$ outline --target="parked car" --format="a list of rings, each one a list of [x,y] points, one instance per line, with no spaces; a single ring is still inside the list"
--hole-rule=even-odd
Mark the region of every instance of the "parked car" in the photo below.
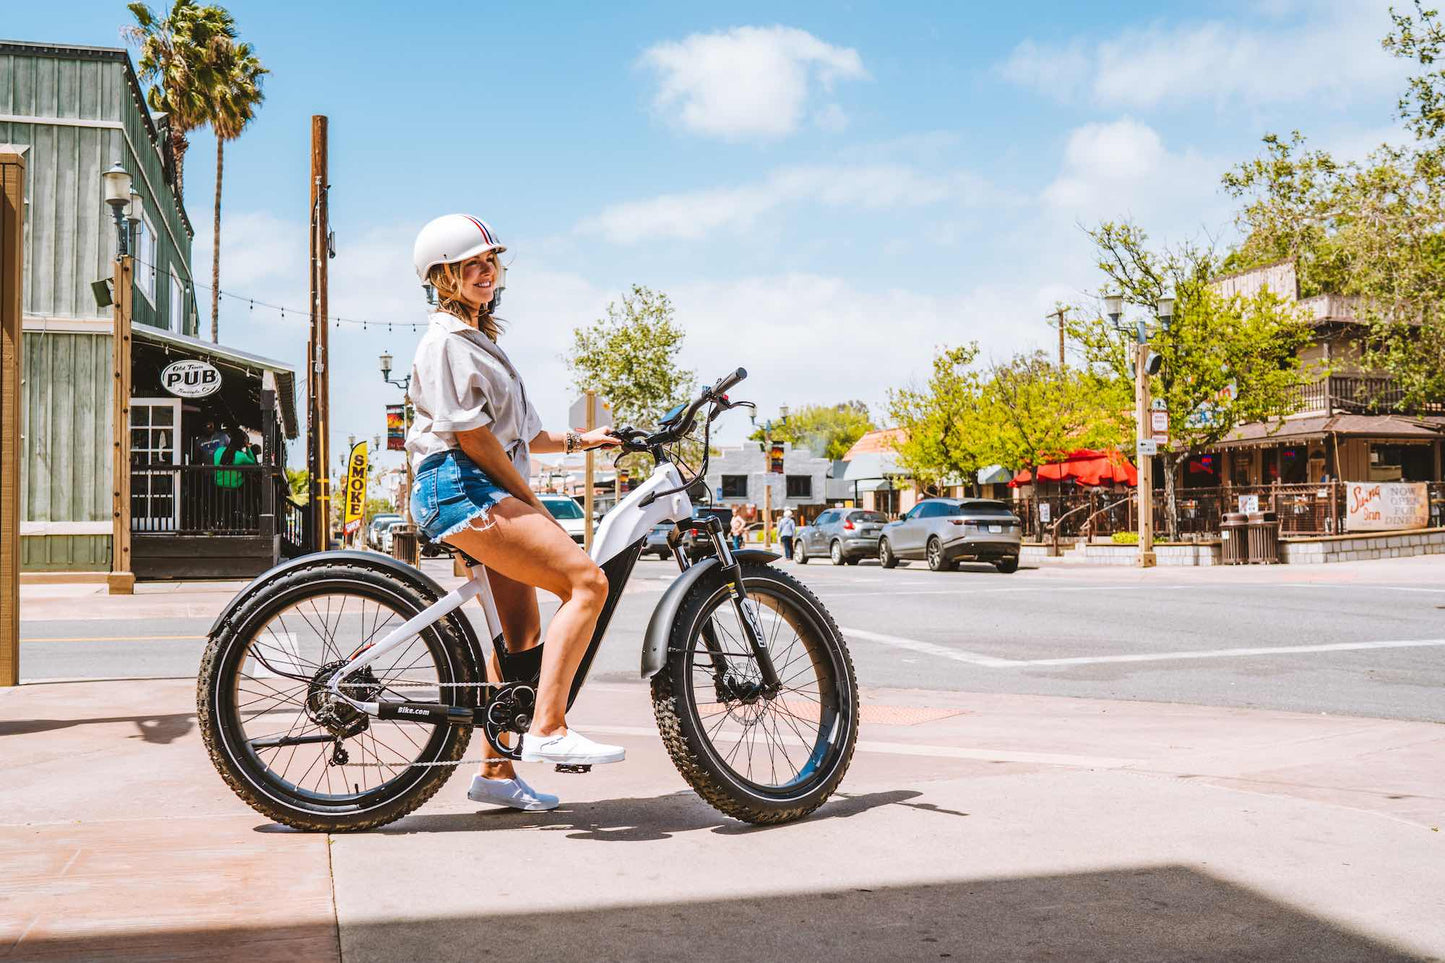
[[[829,557],[834,565],[857,564],[862,558],[878,558],[880,533],[888,521],[886,516],[878,512],[853,508],[836,508],[823,511],[811,524],[796,529],[793,545],[793,561],[804,565],[812,557]]]
[[[572,539],[579,544],[585,544],[585,514],[583,508],[572,498],[564,495],[540,494],[539,499],[553,517],[557,520]]]
[[[645,538],[642,552],[643,556],[654,555],[663,560],[672,559],[672,551],[667,542],[668,535],[675,529],[674,523],[662,523],[653,527]]]
[[[400,516],[384,520],[378,532],[378,549],[385,554],[391,554],[393,547],[393,531],[404,524],[404,520]]]
[[[382,513],[373,516],[367,528],[366,543],[373,548],[379,548],[379,537],[381,529],[385,523],[402,521],[402,515],[395,513]]]
[[[950,571],[962,560],[992,563],[1000,572],[1011,573],[1017,570],[1022,538],[1022,524],[1005,503],[997,500],[937,498],[920,502],[901,519],[884,526],[879,543],[879,559],[884,568],[894,568],[901,559],[925,559],[932,571]]]

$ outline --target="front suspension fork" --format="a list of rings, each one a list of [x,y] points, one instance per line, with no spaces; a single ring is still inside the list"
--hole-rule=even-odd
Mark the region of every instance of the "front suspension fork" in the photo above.
[[[766,643],[757,611],[757,603],[748,598],[739,563],[733,554],[731,546],[723,533],[721,521],[715,517],[708,517],[706,527],[715,552],[731,590],[730,597],[748,645],[758,665],[762,684],[762,695],[770,697],[781,689],[781,683]],[[717,680],[720,686],[732,673],[709,619],[702,627],[703,641],[715,663],[720,669]]]

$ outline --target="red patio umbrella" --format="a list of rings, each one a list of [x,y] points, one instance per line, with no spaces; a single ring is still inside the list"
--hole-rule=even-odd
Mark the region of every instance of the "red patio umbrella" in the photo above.
[[[1051,463],[1037,467],[1038,480],[1059,482],[1071,478],[1085,486],[1095,486],[1119,483],[1132,486],[1137,485],[1137,471],[1118,449],[1101,450],[1079,449],[1069,453],[1063,461]],[[1035,473],[1024,469],[1008,484],[1011,488],[1033,482]]]

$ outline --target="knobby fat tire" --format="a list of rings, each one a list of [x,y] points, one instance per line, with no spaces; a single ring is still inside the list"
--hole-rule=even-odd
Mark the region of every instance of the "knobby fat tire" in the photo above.
[[[297,797],[285,803],[257,787],[256,781],[264,781],[264,775],[239,748],[245,733],[229,731],[229,718],[218,709],[223,684],[228,688],[250,635],[262,628],[273,614],[292,604],[337,588],[362,587],[378,591],[410,618],[431,604],[403,579],[370,567],[341,562],[293,570],[258,588],[211,639],[203,655],[197,689],[198,726],[213,763],[226,784],[251,807],[274,821],[302,830],[324,832],[361,831],[390,823],[416,810],[436,794],[455,771],[455,766],[412,767],[378,795],[376,804],[352,811],[324,810]],[[450,677],[439,681],[463,683],[485,681],[467,645],[439,621],[420,633],[441,672]],[[444,726],[442,749],[427,761],[454,762],[463,759],[471,734],[471,728]],[[458,688],[454,699],[463,704],[475,697],[476,689]]]
[[[765,581],[781,588],[784,598],[791,593],[798,597],[788,603],[812,608],[804,612],[809,622],[819,622],[827,635],[822,644],[832,647],[847,678],[833,680],[838,689],[847,693],[851,715],[846,721],[846,734],[840,762],[826,780],[794,799],[763,801],[738,789],[701,745],[708,737],[693,724],[694,714],[689,703],[694,694],[687,677],[687,650],[692,646],[691,627],[701,625],[702,608],[718,590],[721,574],[705,578],[692,588],[680,606],[669,641],[668,663],[651,681],[654,713],[662,739],[679,773],[704,800],[724,814],[753,824],[777,824],[802,818],[821,806],[836,790],[850,766],[858,734],[859,708],[856,676],[849,651],[829,611],[803,583],[766,564],[742,563],[741,572],[746,586]]]

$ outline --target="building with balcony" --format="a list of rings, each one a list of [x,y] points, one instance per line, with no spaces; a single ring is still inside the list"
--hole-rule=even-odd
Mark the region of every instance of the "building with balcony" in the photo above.
[[[132,567],[138,577],[239,577],[259,573],[283,555],[301,551],[300,515],[284,482],[285,443],[299,436],[294,399],[294,369],[288,364],[198,339],[197,298],[191,263],[193,230],[176,186],[166,118],[149,112],[128,53],[121,49],[0,41],[0,142],[24,147],[28,160],[22,305],[23,341],[21,512],[22,567],[29,572],[105,573],[112,567],[112,308],[99,305],[93,285],[112,277],[118,236],[102,194],[101,173],[117,162],[129,173],[136,196],[130,409],[131,502],[123,508],[132,531]],[[224,433],[239,433],[258,464],[214,465],[215,440]],[[190,386],[163,376],[179,362],[207,384]]]

